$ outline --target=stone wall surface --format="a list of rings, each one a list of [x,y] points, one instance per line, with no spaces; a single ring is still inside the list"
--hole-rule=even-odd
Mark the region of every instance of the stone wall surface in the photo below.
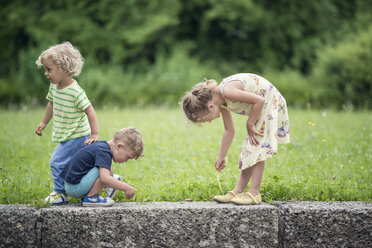
[[[35,208],[31,208],[24,205],[0,205],[0,247],[40,247],[41,235],[41,229],[42,225],[40,215],[40,211],[36,210]]]
[[[181,203],[158,202],[154,203],[121,203],[109,208],[90,208],[66,206],[49,208],[42,210],[43,226],[42,231],[42,247],[55,247],[56,243],[61,247],[176,247],[243,247],[251,244],[277,246],[278,236],[278,212],[277,208],[268,204],[257,206],[237,208],[232,205],[223,205],[210,202],[189,202]]]
[[[282,203],[278,205],[279,209],[280,223],[280,230],[281,244],[285,247],[372,247],[372,204],[363,202],[295,202],[293,203]]]
[[[372,203],[356,202],[278,202],[272,205],[264,203],[256,206],[238,206],[231,204],[219,204],[212,202],[164,202],[142,203],[128,202],[126,203],[117,203],[107,208],[86,208],[79,205],[69,205],[39,209],[22,205],[0,205],[0,247],[372,247]]]

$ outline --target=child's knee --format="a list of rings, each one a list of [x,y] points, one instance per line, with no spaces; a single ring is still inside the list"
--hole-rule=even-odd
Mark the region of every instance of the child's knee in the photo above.
[[[253,167],[249,167],[243,170],[241,170],[241,174],[244,175],[245,175],[249,174],[252,168]]]

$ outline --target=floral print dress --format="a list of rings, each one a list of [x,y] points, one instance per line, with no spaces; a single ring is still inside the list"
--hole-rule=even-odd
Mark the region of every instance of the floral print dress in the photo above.
[[[278,144],[290,143],[289,120],[287,106],[284,98],[280,93],[269,81],[262,77],[254,74],[246,73],[240,73],[228,77],[224,79],[219,86],[220,91],[223,97],[223,87],[232,81],[240,81],[242,84],[245,91],[259,95],[265,99],[265,102],[260,116],[255,125],[256,129],[264,137],[256,136],[261,143],[257,146],[251,145],[248,138],[248,133],[242,145],[239,162],[239,169],[243,170],[252,166],[258,162],[263,161],[277,153],[277,148]],[[231,101],[225,98],[227,105],[225,108],[232,112],[243,115],[249,116],[252,104]]]

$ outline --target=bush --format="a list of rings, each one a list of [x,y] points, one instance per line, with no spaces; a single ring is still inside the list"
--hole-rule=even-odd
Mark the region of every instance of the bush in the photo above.
[[[349,106],[360,108],[368,108],[372,107],[372,30],[372,25],[365,32],[361,32],[355,36],[347,39],[334,47],[329,46],[319,53],[319,58],[313,73],[312,78],[317,85],[313,88],[317,89],[314,93],[317,101],[320,106],[326,106],[331,105],[337,108]]]
[[[17,92],[17,87],[13,84],[12,84],[10,80],[2,79],[0,77],[0,105],[6,106],[10,104],[11,103],[20,102],[21,100],[19,94],[19,92]]]
[[[289,70],[284,71],[266,71],[264,77],[268,79],[281,93],[284,97],[286,99],[287,105],[298,107],[308,107],[311,105],[312,93],[311,86],[307,79],[302,74],[297,71]]]
[[[38,69],[35,63],[36,60],[41,53],[42,49],[33,48],[26,51],[21,51],[18,56],[19,68],[13,68],[9,73],[9,80],[4,80],[4,89],[10,94],[3,97],[6,97],[0,101],[10,104],[43,104],[46,102],[45,98],[48,91],[49,85],[48,81],[44,75],[44,68]]]
[[[129,105],[157,105],[161,104],[168,105],[176,105],[184,93],[188,90],[195,84],[203,79],[203,77],[221,77],[217,74],[208,74],[211,70],[208,65],[202,64],[196,59],[189,57],[188,50],[185,45],[175,46],[169,56],[161,52],[156,55],[154,65],[141,68],[131,65],[124,69],[118,65],[102,65],[96,66],[90,65],[86,65],[79,79],[79,82],[86,92],[92,103],[99,106],[111,104],[118,106]]]
[[[190,89],[193,85],[200,81],[205,77],[212,77],[221,78],[208,64],[199,62],[196,58],[191,58],[188,54],[188,50],[184,48],[185,44],[175,47],[169,57],[164,55],[164,53],[160,53],[156,56],[156,60],[154,65],[150,67],[150,70],[142,74],[137,82],[139,84],[137,90],[139,96],[145,104],[158,104],[173,105],[177,103],[186,91]]]

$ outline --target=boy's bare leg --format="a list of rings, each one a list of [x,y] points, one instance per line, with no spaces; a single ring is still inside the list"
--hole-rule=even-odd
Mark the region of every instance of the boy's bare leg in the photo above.
[[[95,182],[87,195],[89,197],[94,195],[99,194],[101,193],[104,186],[100,179],[100,178],[99,176]]]

